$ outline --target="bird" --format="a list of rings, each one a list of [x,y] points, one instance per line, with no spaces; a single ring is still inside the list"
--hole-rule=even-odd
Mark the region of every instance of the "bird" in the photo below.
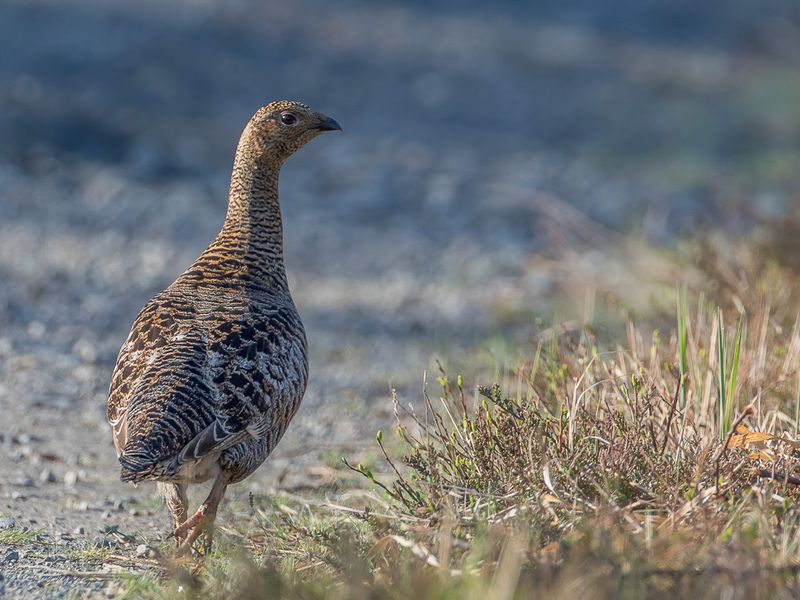
[[[205,251],[166,289],[151,299],[140,312],[119,352],[112,375],[107,402],[107,416],[121,469],[122,482],[155,481],[171,515],[178,556],[193,550],[201,533],[205,551],[211,548],[214,520],[227,487],[248,478],[266,459],[282,437],[301,402],[308,382],[308,358],[306,334],[288,286],[283,254],[283,229],[278,191],[279,174],[286,159],[322,132],[342,130],[336,121],[300,102],[283,100],[267,104],[256,111],[243,130],[235,153],[224,225]],[[208,497],[190,517],[188,513],[187,486],[213,480]]]

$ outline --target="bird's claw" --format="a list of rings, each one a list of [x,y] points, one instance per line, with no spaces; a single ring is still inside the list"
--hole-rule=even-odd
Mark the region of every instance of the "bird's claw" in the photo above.
[[[192,548],[199,535],[213,525],[213,516],[210,512],[208,505],[202,504],[196,513],[179,526],[173,531],[173,535],[176,539],[177,545],[176,555],[182,556],[188,553]],[[211,539],[210,532],[206,531],[206,535],[203,539],[208,540],[203,544],[204,554],[211,548]]]

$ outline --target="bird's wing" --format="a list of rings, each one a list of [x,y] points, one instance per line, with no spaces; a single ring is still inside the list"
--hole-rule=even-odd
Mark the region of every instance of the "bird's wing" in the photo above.
[[[191,462],[213,452],[220,452],[247,439],[262,437],[277,424],[287,425],[297,404],[292,398],[299,392],[301,396],[307,377],[307,354],[305,338],[299,318],[292,308],[274,306],[255,308],[251,305],[235,319],[209,316],[209,320],[215,323],[207,342],[205,371],[209,385],[213,388],[216,400],[214,421],[210,423],[184,446],[178,457],[179,462]]]
[[[251,431],[246,428],[236,431],[232,431],[226,428],[224,421],[218,418],[199,433],[181,450],[176,461],[181,464],[195,462],[209,454],[222,451],[241,442],[251,436]]]
[[[127,338],[119,352],[112,377],[107,404],[107,419],[113,430],[113,440],[119,456],[122,452],[127,438],[127,421],[126,417],[133,390],[142,381],[144,374],[152,364],[155,352],[169,340],[177,335],[180,325],[180,319],[174,316],[176,305],[167,298],[162,298],[163,294],[151,300],[140,312],[135,321]],[[177,314],[186,312],[185,308]]]
[[[175,300],[158,297],[142,311],[121,351],[112,381],[108,405],[108,418],[114,429],[115,444],[131,470],[142,471],[166,460],[178,467],[182,463],[195,461],[211,453],[220,452],[250,437],[259,437],[264,434],[272,417],[273,388],[285,377],[280,366],[270,359],[285,352],[286,338],[275,336],[274,329],[245,316],[232,320],[229,306],[198,315]]]

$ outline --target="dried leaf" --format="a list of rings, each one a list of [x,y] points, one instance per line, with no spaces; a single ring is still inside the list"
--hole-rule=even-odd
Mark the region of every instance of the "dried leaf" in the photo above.
[[[763,447],[764,443],[778,438],[774,435],[763,432],[754,432],[742,425],[736,427],[737,434],[730,437],[727,448],[730,448],[742,446],[752,446]]]
[[[772,463],[775,459],[774,457],[762,451],[758,451],[760,452],[751,453],[748,457],[749,460],[764,460]]]
[[[547,506],[551,504],[561,504],[561,500],[558,498],[550,494],[544,494],[540,497],[540,501],[543,506]]]

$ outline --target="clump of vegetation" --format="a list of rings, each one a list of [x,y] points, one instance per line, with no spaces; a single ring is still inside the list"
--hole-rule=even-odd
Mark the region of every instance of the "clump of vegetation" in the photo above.
[[[0,545],[7,546],[23,546],[36,540],[40,532],[37,530],[26,529],[8,528],[10,529],[0,530]]]
[[[723,258],[704,253],[705,271],[717,275],[706,290],[677,290],[675,317],[665,333],[628,322],[623,343],[605,341],[591,328],[543,331],[526,360],[501,380],[484,387],[440,370],[437,385],[427,386],[419,409],[394,398],[398,438],[378,432],[376,447],[385,469],[344,461],[366,483],[367,490],[333,500],[279,499],[254,505],[257,528],[232,534],[250,550],[247,557],[232,561],[226,549],[193,574],[183,576],[181,585],[207,594],[232,597],[371,598],[419,598],[612,597],[708,596],[763,597],[800,592],[800,525],[797,427],[800,408],[800,324],[796,316],[796,292],[786,267],[751,254],[736,268],[725,267]]]

